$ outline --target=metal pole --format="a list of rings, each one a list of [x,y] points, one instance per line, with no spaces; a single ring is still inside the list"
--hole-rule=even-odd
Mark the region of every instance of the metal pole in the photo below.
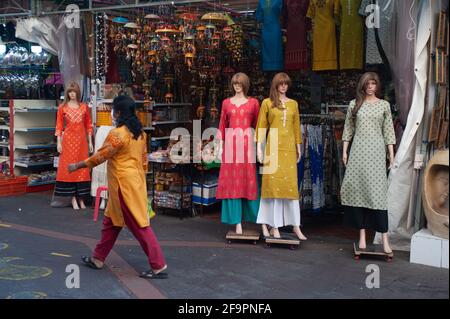
[[[161,1],[149,3],[145,3],[125,5],[105,6],[107,7],[92,8],[80,9],[79,12],[93,11],[91,12],[100,11],[116,10],[125,9],[129,9],[145,7],[150,7],[166,5],[179,5],[186,4],[201,3],[205,3],[209,0],[180,0],[178,1]],[[41,12],[41,15],[66,14],[66,11],[54,11],[44,12],[45,11]]]

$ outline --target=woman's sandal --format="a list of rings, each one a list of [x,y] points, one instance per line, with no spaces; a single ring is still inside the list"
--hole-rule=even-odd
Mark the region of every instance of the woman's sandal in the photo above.
[[[104,268],[102,267],[98,267],[92,259],[91,257],[86,256],[82,256],[81,259],[84,264],[91,268],[98,270]]]
[[[139,277],[147,279],[166,279],[168,278],[168,274],[163,272],[160,272],[156,274],[151,270],[147,270],[149,271],[145,271],[140,274]]]

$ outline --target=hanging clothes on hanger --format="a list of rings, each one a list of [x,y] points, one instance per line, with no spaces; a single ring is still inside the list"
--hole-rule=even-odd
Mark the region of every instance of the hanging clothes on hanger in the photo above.
[[[308,32],[311,27],[309,19],[306,16],[308,9],[310,0],[285,0],[285,4],[283,10],[283,18],[285,26],[287,30],[287,40],[285,52],[285,70],[291,71],[295,71],[299,70],[306,71],[309,69],[308,60],[308,47],[307,36]]]
[[[338,13],[339,0],[310,0],[310,2],[307,17],[311,18],[313,22],[313,71],[333,70],[337,70],[336,30],[335,17]]]
[[[325,206],[324,181],[323,155],[324,150],[323,146],[322,133],[322,127],[319,125],[309,126],[308,127],[309,152],[310,156],[311,177],[312,187],[312,209],[315,213],[319,212]]]
[[[282,12],[283,4],[283,0],[259,0],[256,16],[257,21],[263,24],[262,31],[262,71],[282,71],[284,66],[283,60],[282,33],[280,19]]]

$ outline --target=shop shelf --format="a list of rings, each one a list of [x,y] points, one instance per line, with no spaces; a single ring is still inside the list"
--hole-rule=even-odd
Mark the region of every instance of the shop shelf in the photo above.
[[[43,162],[34,162],[30,163],[14,162],[14,165],[20,167],[28,168],[31,167],[44,166],[49,165],[53,165],[53,161],[47,161]]]
[[[192,121],[188,120],[190,121],[178,121],[175,120],[171,121],[158,121],[152,122],[153,127],[154,126],[157,125],[174,124],[191,123]]]
[[[49,181],[37,182],[33,182],[28,184],[28,187],[33,187],[37,186],[48,185],[55,184],[56,182],[55,180],[51,180]]]
[[[44,149],[55,148],[56,146],[56,144],[36,144],[32,145],[19,145],[15,146],[15,149],[29,150],[36,149]]]
[[[48,131],[54,131],[55,129],[55,127],[34,127],[32,128],[14,128],[14,131],[17,132],[31,132]]]

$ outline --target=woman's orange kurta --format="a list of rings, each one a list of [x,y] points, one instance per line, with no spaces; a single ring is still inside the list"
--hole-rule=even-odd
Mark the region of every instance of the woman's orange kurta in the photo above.
[[[92,136],[92,125],[89,108],[86,104],[81,103],[79,108],[75,109],[70,107],[66,104],[60,106],[57,113],[57,117],[55,135],[62,137],[62,151],[59,157],[59,161],[56,180],[60,182],[83,182],[90,181],[90,174],[89,169],[81,169],[69,174],[68,167],[69,164],[81,161],[88,157],[88,150],[87,135]],[[64,129],[64,121],[66,125]]]
[[[102,147],[91,157],[85,161],[86,165],[91,168],[96,166],[108,160],[107,169],[109,195],[109,199],[105,213],[105,216],[111,217],[114,226],[124,227],[125,225],[120,203],[119,198],[119,189],[126,204],[126,205],[141,228],[149,225],[149,217],[147,211],[148,198],[147,197],[146,174],[148,168],[147,149],[147,141],[145,133],[136,140],[126,126],[121,126],[110,131]]]

